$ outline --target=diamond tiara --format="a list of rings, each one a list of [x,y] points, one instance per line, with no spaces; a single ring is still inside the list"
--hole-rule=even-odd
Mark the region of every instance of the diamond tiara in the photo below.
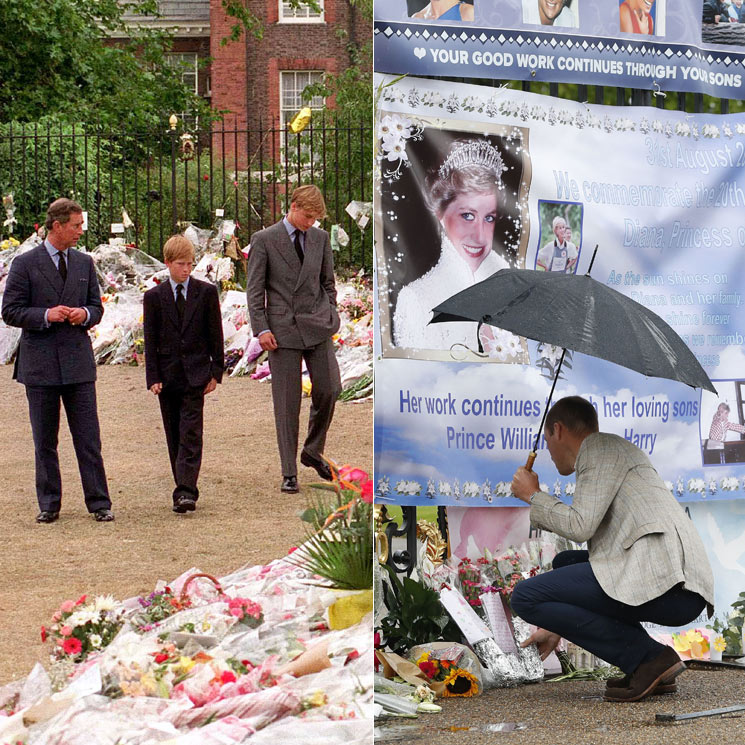
[[[446,178],[454,171],[469,165],[479,165],[493,171],[498,181],[501,181],[501,175],[506,169],[500,153],[497,149],[485,140],[471,140],[463,142],[459,142],[454,145],[446,159],[438,171],[440,178]]]

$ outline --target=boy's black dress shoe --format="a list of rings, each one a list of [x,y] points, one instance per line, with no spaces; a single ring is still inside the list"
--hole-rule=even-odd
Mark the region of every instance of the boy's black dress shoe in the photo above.
[[[96,521],[101,522],[108,522],[114,520],[114,513],[109,509],[103,508],[93,512],[94,517]]]
[[[196,507],[196,502],[193,498],[186,496],[178,497],[173,507],[173,511],[180,514],[186,513],[188,511],[194,511]]]
[[[36,523],[51,523],[57,520],[59,516],[59,511],[50,511],[42,510],[36,517]]]
[[[299,493],[299,488],[296,476],[289,476],[287,477],[283,477],[283,479],[281,487],[281,491],[285,493]]]
[[[305,451],[302,451],[300,457],[300,462],[305,466],[315,469],[318,474],[322,479],[330,481],[333,479],[332,472],[328,464],[322,460],[311,455]]]

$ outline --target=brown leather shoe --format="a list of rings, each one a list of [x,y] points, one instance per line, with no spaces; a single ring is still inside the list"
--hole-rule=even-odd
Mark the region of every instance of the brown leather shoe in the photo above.
[[[664,679],[667,686],[678,675],[685,670],[685,665],[672,647],[666,647],[661,653],[651,660],[643,663],[631,674],[628,686],[607,688],[603,700],[614,702],[632,702],[641,700],[652,694]]]
[[[667,694],[677,693],[677,685],[674,681],[674,678],[663,678],[650,695]],[[612,692],[614,688],[624,688],[630,685],[631,674],[627,674],[621,677],[611,678],[606,680],[606,693]]]

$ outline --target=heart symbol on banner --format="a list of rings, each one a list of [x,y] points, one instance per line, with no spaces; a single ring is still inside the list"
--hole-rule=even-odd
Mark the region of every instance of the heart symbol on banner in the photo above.
[[[422,59],[426,54],[426,49],[424,48],[423,48],[418,47],[414,48],[414,54],[418,59]]]

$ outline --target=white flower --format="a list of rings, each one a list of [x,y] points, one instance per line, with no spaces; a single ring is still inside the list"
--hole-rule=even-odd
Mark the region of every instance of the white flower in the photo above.
[[[465,497],[472,498],[478,497],[481,491],[480,487],[476,482],[472,481],[465,481],[462,488],[464,498]]]
[[[500,481],[495,485],[494,494],[501,497],[506,497],[511,495],[511,483],[509,482]]]
[[[667,480],[663,482],[665,486],[672,494],[674,491],[674,486],[672,482]]]
[[[680,136],[688,137],[691,133],[691,129],[689,125],[683,122],[678,122],[675,127],[675,133]]]
[[[102,638],[97,634],[92,634],[88,636],[88,640],[92,647],[96,648],[100,648],[102,644]]]
[[[421,485],[419,482],[412,480],[401,480],[396,483],[396,490],[399,494],[411,496],[419,495],[421,491]]]
[[[388,476],[382,476],[378,481],[376,490],[379,495],[383,496],[387,495],[390,491],[390,484]]]
[[[733,138],[733,133],[731,128],[729,124],[725,122],[722,126],[722,131],[725,136],[729,138]]]
[[[410,119],[393,114],[389,114],[382,117],[378,127],[378,138],[384,138],[390,134],[394,134],[399,137],[406,137],[410,134],[412,123]]]
[[[83,626],[90,621],[91,622],[98,620],[98,613],[91,609],[81,608],[70,615],[66,620],[65,624],[74,627]]]
[[[113,595],[105,595],[103,596],[98,596],[95,598],[93,606],[95,610],[100,612],[112,610],[115,607],[116,603],[115,599]]]
[[[688,490],[692,492],[703,494],[706,492],[706,484],[703,479],[699,478],[691,478],[688,482]]]
[[[381,147],[388,161],[402,160],[408,160],[408,156],[405,147],[405,140],[395,133],[391,133],[383,137]]]
[[[438,490],[441,496],[452,496],[452,489],[450,483],[443,481],[438,481]]]
[[[566,484],[565,489],[565,494],[568,496],[573,496],[575,492],[576,485],[575,482],[570,482]]]

